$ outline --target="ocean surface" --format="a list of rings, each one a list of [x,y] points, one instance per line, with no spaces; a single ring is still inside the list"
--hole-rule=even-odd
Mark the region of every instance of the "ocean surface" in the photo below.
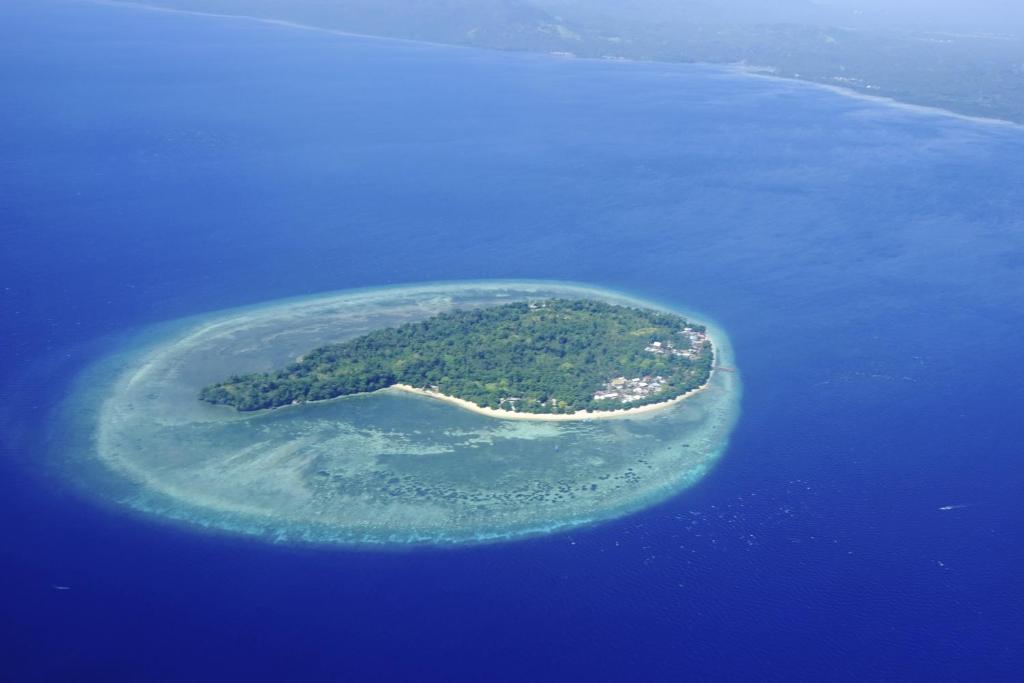
[[[1017,680],[1024,669],[1023,386],[1024,350],[1024,130],[848,97],[825,89],[700,66],[588,61],[348,37],[239,20],[171,14],[70,0],[15,0],[0,8],[0,532],[0,681],[413,680],[463,681],[630,680]],[[523,541],[463,548],[376,552],[284,545],[207,532],[131,513],[71,486],[53,448],[59,410],[78,374],[126,346],[152,325],[235,306],[347,288],[491,278],[581,281],[707,314],[728,331],[743,378],[742,412],[726,453],[698,485],[652,508],[595,526]]]

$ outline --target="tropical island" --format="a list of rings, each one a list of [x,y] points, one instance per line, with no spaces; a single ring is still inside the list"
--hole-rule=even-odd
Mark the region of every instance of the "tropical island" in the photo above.
[[[621,411],[670,402],[704,386],[711,376],[715,353],[705,327],[673,313],[580,299],[549,299],[445,312],[422,321],[376,330],[347,341],[316,348],[281,370],[233,376],[201,390],[200,398],[206,402],[231,406],[241,411],[254,411],[335,398],[395,387],[506,414],[582,416],[596,412]]]
[[[88,370],[69,397],[68,411],[56,424],[51,450],[67,473],[85,471],[82,490],[149,515],[274,543],[335,544],[364,548],[476,544],[550,534],[621,516],[657,503],[697,483],[725,451],[740,410],[741,382],[727,331],[706,322],[707,329],[674,315],[652,319],[651,310],[674,311],[612,290],[573,283],[499,280],[417,284],[317,294],[217,312],[158,328]],[[542,318],[563,307],[568,321],[592,317],[598,334],[582,333],[595,359],[622,345],[627,358],[668,363],[666,373],[705,339],[713,344],[713,371],[693,395],[662,401],[685,385],[655,395],[639,409],[624,381],[611,389],[622,397],[596,400],[594,413],[531,413],[481,408],[476,404],[447,407],[459,399],[399,396],[400,388],[248,413],[198,400],[201,388],[237,373],[281,374],[302,352],[330,345],[353,354],[384,334],[410,343],[434,353],[432,337],[453,334],[456,320],[479,339],[490,337],[506,354],[536,355],[538,365],[555,360],[535,350],[561,348],[561,340],[527,343],[471,323],[470,312],[482,321],[508,318],[502,329],[542,329]],[[626,367],[613,358],[605,369],[594,365],[594,394],[610,379],[640,380],[654,368]],[[553,367],[556,377],[573,378],[558,367],[574,355],[570,350]],[[536,369],[524,361],[519,369],[523,377]],[[656,419],[634,419],[638,411],[649,411]],[[610,303],[560,304],[555,300]],[[578,341],[566,335],[568,349]]]

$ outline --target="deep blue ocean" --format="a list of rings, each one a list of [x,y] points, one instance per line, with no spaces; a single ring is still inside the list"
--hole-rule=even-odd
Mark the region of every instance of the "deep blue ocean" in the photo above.
[[[0,681],[341,681],[1018,680],[1024,671],[1024,343],[1024,130],[864,101],[805,85],[696,66],[572,60],[340,36],[245,21],[160,13],[66,0],[7,1],[0,10],[0,532]],[[57,409],[75,375],[148,325],[223,308],[349,287],[482,278],[560,279],[593,283],[706,313],[730,333],[744,384],[742,413],[727,453],[699,485],[647,511],[570,534],[462,549],[374,552],[283,546],[198,532],[109,508],[65,485],[48,448]]]

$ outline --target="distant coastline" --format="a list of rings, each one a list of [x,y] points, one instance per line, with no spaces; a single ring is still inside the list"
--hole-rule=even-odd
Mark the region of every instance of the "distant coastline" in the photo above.
[[[762,67],[739,64],[726,64],[708,63],[712,66],[719,67],[744,76],[801,84],[817,89],[827,91],[844,97],[926,115],[945,117],[984,125],[1005,126],[1013,128],[1024,128],[1024,124],[1005,118],[963,113],[936,105],[923,104],[905,101],[888,94],[875,94],[861,91],[847,86],[839,85],[808,79],[779,75]]]
[[[986,125],[1008,126],[1020,129],[1024,124],[1009,117],[962,112],[937,104],[930,104],[901,99],[893,93],[874,93],[798,75],[782,75],[774,71],[776,67],[753,65],[741,62],[694,60],[684,61],[618,56],[582,56],[563,51],[538,51],[526,50],[525,52],[557,58],[571,57],[583,60],[630,62],[634,63],[704,65],[736,74],[814,86],[842,96],[929,115],[947,116],[959,120]],[[493,50],[502,51],[499,47],[456,43],[351,31],[265,16],[206,11],[157,5],[141,0],[88,0],[95,4],[182,15],[253,22],[290,29],[316,32],[345,37],[439,47]]]

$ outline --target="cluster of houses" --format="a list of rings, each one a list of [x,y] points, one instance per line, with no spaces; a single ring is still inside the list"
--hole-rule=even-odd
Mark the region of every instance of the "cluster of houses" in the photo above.
[[[667,384],[666,378],[659,375],[647,375],[633,378],[618,377],[606,382],[593,396],[594,400],[616,400],[622,403],[628,403],[649,397],[665,388]],[[669,354],[689,359],[696,358],[708,342],[706,333],[690,327],[686,327],[677,333],[683,339],[682,343],[677,344],[670,341],[653,341],[644,349],[648,352],[656,354]]]
[[[665,388],[667,381],[665,377],[658,375],[654,376],[647,375],[633,378],[618,377],[609,381],[593,395],[595,400],[614,399],[623,403],[627,403],[642,399],[652,395]]]
[[[697,357],[707,341],[707,334],[688,326],[684,328],[678,333],[685,341],[685,347],[678,346],[671,341],[653,341],[644,349],[648,352],[658,354],[669,354],[690,359]]]

